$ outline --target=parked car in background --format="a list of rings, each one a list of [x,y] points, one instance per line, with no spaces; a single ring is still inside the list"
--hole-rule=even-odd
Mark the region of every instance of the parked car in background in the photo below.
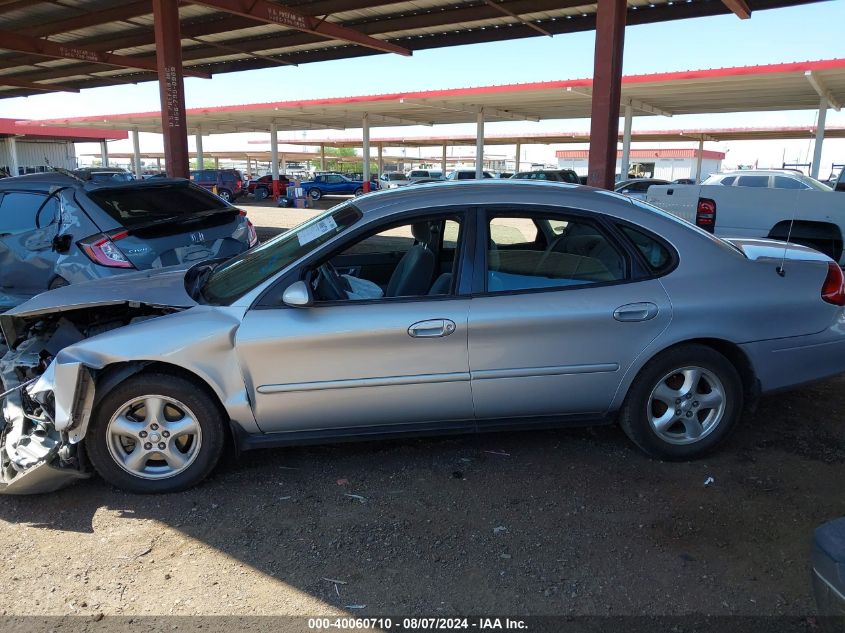
[[[183,179],[158,179],[124,182],[84,181],[68,173],[47,172],[1,180],[0,186],[0,310],[5,310],[41,292],[74,283],[118,275],[131,271],[194,263],[205,259],[236,256],[258,242],[255,231],[243,212]]]
[[[242,449],[359,438],[545,427],[552,423],[619,424],[633,442],[651,456],[683,461],[707,454],[729,437],[750,398],[845,372],[843,271],[827,257],[806,247],[751,239],[722,240],[636,199],[572,185],[494,179],[480,182],[430,184],[368,195],[342,203],[244,254],[184,270],[148,272],[46,292],[0,317],[10,349],[0,366],[7,397],[0,445],[9,466],[0,470],[6,492],[43,492],[83,477],[88,460],[107,482],[133,492],[170,492],[190,487],[205,478],[219,461],[227,435]],[[783,257],[790,271],[783,277],[775,269]]]
[[[451,172],[446,176],[446,180],[471,180],[476,179],[476,169],[459,169]],[[490,172],[486,170],[482,172],[484,179],[491,179],[496,177]]]
[[[444,178],[442,170],[426,169],[413,169],[408,172],[407,178],[412,181],[416,181],[422,179],[438,179],[443,180]]]
[[[842,170],[838,175],[832,187],[838,192],[845,192],[845,170]]]
[[[692,178],[679,178],[672,181],[671,180],[671,184],[677,184],[692,185],[697,184],[696,179]]]
[[[656,185],[664,185],[669,184],[669,181],[660,179],[646,178],[639,178],[635,179],[631,179],[619,182],[614,187],[614,191],[633,198],[644,200],[650,187]]]
[[[246,186],[246,193],[253,195],[256,200],[262,200],[272,195],[272,174],[269,174],[253,179],[247,181]],[[279,191],[281,195],[285,195],[287,187],[289,186],[289,179],[284,175],[279,174]]]
[[[796,172],[769,170],[751,170],[712,175],[700,185],[675,185],[653,186],[648,190],[647,201],[718,236],[730,237],[734,236],[785,239],[817,249],[843,264],[843,236],[845,232],[845,196],[839,196],[820,182]]]
[[[407,176],[402,172],[385,172],[379,178],[379,187],[382,189],[389,189],[407,185],[411,182]]]
[[[129,182],[136,179],[133,173],[121,168],[101,167],[89,167],[87,168],[80,168],[73,171],[72,173],[83,180],[98,182]]]
[[[580,184],[580,179],[575,171],[568,169],[559,169],[557,170],[537,170],[517,172],[510,178],[522,180],[541,180],[557,182],[565,182],[575,184]]]
[[[203,169],[201,170],[195,170],[190,172],[190,179],[199,186],[209,191],[214,191],[216,186],[216,194],[226,201],[230,202],[235,200],[246,193],[244,187],[244,180],[240,171],[235,169]]]
[[[514,176],[514,172],[503,171],[498,173],[498,177],[501,179],[508,179]]]
[[[364,193],[363,180],[359,179],[352,179],[340,174],[334,173],[316,175],[313,180],[302,182],[302,187],[306,195],[310,196],[311,200],[319,200],[325,195],[351,195],[358,196]],[[380,186],[374,181],[370,182],[371,189],[376,189]]]
[[[745,187],[777,189],[831,191],[831,187],[799,172],[790,170],[737,170],[712,175],[703,181],[701,185],[717,185],[733,187]]]

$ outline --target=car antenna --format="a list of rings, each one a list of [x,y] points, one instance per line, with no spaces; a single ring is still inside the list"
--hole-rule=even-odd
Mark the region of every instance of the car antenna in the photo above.
[[[797,201],[796,201],[790,221],[781,262],[776,271],[779,276],[784,277],[785,275],[785,261],[789,245],[797,211]]]

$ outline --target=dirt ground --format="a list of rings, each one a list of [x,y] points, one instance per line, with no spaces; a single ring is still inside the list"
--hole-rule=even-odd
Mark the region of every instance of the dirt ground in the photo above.
[[[823,521],[845,514],[845,377],[768,398],[742,424],[720,452],[705,460],[689,463],[663,463],[646,458],[614,427],[361,443],[261,451],[222,466],[209,481],[189,492],[163,496],[136,496],[114,490],[95,478],[48,496],[0,498],[0,546],[3,569],[0,615],[47,614],[121,615],[402,614],[431,615],[500,613],[534,615],[808,615],[814,613],[808,559],[812,529]],[[287,223],[288,217],[250,207],[250,216],[260,225]]]

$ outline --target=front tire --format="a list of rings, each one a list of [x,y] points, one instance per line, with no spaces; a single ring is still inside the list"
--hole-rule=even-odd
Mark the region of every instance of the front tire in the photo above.
[[[354,196],[357,197],[363,195],[364,191],[363,188],[359,188],[354,191]]]
[[[311,199],[315,201],[319,200],[322,196],[322,192],[319,189],[313,188],[309,190],[309,195]]]
[[[697,458],[709,452],[726,439],[738,420],[743,408],[743,392],[741,379],[735,367],[722,355],[711,348],[696,344],[687,344],[668,350],[651,360],[640,372],[632,384],[620,413],[620,425],[628,437],[649,455],[665,460],[684,460]]]
[[[127,379],[105,395],[94,411],[85,441],[88,454],[94,467],[103,479],[115,486],[134,493],[168,493],[190,488],[206,478],[220,459],[224,443],[224,417],[212,396],[201,386],[183,377],[164,373],[142,373]]]

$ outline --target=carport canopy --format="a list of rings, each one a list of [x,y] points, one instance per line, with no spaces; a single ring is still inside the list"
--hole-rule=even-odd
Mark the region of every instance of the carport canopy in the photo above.
[[[557,81],[277,102],[187,109],[186,113],[188,129],[193,133],[208,134],[243,132],[265,132],[271,129],[295,131],[304,130],[361,128],[365,113],[371,126],[432,125],[475,122],[477,113],[482,112],[485,121],[509,121],[589,118],[591,112],[592,78]],[[845,58],[827,60],[625,76],[622,80],[622,105],[630,107],[637,116],[646,116],[813,109],[819,109],[820,91],[827,97],[830,106],[837,109],[845,98]],[[33,124],[161,132],[161,114],[149,112],[64,118],[27,122]]]

